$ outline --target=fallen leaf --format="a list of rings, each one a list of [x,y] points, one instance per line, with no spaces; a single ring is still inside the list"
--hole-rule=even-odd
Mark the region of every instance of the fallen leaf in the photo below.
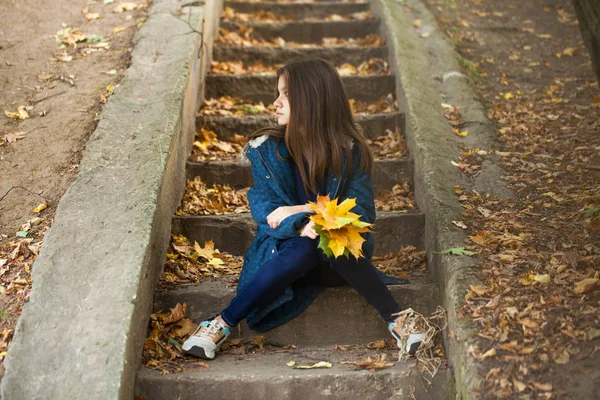
[[[170,313],[166,315],[163,319],[163,324],[168,324],[179,321],[181,319],[185,316],[187,305],[186,303],[181,304],[177,303],[175,307],[170,309]]]
[[[199,362],[195,362],[194,365],[196,365],[201,366],[205,368],[209,368],[209,366],[206,362],[202,361],[197,361]]]
[[[467,250],[466,251],[464,247],[459,247],[457,248],[450,248],[445,250],[441,252],[435,252],[433,253],[444,254],[449,254],[462,256],[466,255],[467,256],[471,256],[479,253],[475,252]]]
[[[137,6],[137,3],[127,2],[125,3],[121,3],[114,8],[113,12],[117,12],[122,13],[122,12],[134,10]]]
[[[13,132],[15,133],[10,133],[5,135],[3,139],[8,143],[12,143],[20,139],[23,139],[25,136],[26,132]]]
[[[479,230],[481,231],[477,231],[475,235],[472,235],[468,237],[471,241],[477,244],[482,245],[483,245],[489,241],[493,238],[493,236],[490,232],[483,230]]]
[[[600,329],[590,329],[587,333],[587,339],[589,340],[593,340],[599,337],[600,337]],[[0,261],[0,267],[2,264],[0,259]]]
[[[26,106],[20,106],[18,107],[17,108],[17,112],[10,112],[6,110],[5,111],[6,116],[13,119],[19,119],[24,120],[30,118],[26,110]]]
[[[211,240],[207,241],[206,241],[203,248],[199,246],[198,242],[194,242],[194,250],[198,253],[199,257],[202,257],[209,261],[213,259],[213,254],[215,253],[219,253],[219,250],[215,249],[214,246],[214,242]]]
[[[491,291],[491,289],[485,286],[481,285],[470,285],[470,289],[476,294],[479,296],[483,296],[489,292]]]
[[[567,364],[569,361],[570,357],[569,353],[565,350],[563,350],[558,356],[554,358],[554,362],[557,364]]]
[[[573,291],[578,294],[582,294],[592,290],[597,287],[599,282],[600,282],[600,279],[594,278],[587,278],[575,283],[575,287]]]
[[[533,386],[540,390],[545,391],[552,391],[553,385],[550,383],[541,383],[535,382],[534,381]]]
[[[174,331],[178,337],[187,337],[194,333],[197,329],[198,325],[188,318],[183,318],[178,321],[177,325],[180,327]]]
[[[458,227],[463,229],[467,229],[467,227],[465,223],[461,221],[452,221],[452,223]]]
[[[381,339],[367,344],[367,348],[374,349],[381,349],[385,348],[386,345],[384,340],[382,339]]]
[[[263,348],[266,341],[265,337],[261,335],[257,335],[253,337],[253,343],[258,346],[261,350]]]
[[[367,359],[360,361],[343,361],[339,364],[347,364],[354,365],[359,368],[365,368],[373,371],[393,366],[395,364],[390,362],[386,361],[386,354],[381,354],[383,355],[378,355],[375,359],[368,357]]]
[[[527,386],[522,382],[515,379],[513,379],[513,383],[516,390],[517,389],[518,392],[522,392],[527,389]]]
[[[331,362],[321,361],[311,365],[299,365],[292,367],[295,369],[303,369],[322,368],[331,368],[332,366]]]
[[[484,353],[481,357],[483,359],[495,356],[497,355],[496,350],[497,349],[493,348]]]
[[[73,57],[72,56],[67,54],[66,51],[65,52],[55,55],[55,59],[62,62],[68,62],[72,61]]]

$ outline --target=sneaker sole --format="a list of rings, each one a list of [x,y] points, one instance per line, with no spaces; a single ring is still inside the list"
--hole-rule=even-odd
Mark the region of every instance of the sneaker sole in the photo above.
[[[188,350],[184,350],[185,353],[196,357],[208,360],[210,360],[214,359],[214,355],[212,358],[206,355],[205,350],[204,348],[197,346],[193,346]]]
[[[421,343],[422,342],[416,342],[411,344],[409,350],[408,349],[408,354],[412,356],[413,355],[416,353]]]

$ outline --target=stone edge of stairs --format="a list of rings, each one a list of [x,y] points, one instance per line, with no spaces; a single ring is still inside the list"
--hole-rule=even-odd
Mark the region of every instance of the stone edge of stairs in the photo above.
[[[426,382],[413,370],[411,362],[396,362],[393,367],[375,371],[356,370],[335,364],[331,369],[305,370],[295,370],[284,365],[287,358],[278,357],[276,362],[283,366],[276,372],[271,368],[265,369],[271,373],[270,379],[266,380],[256,378],[264,376],[264,371],[253,375],[239,373],[243,364],[230,371],[210,372],[204,369],[199,372],[195,369],[173,374],[162,375],[154,370],[141,371],[136,384],[137,392],[146,400],[187,400],[196,399],[200,390],[204,399],[222,399],[223,383],[229,383],[227,398],[234,399],[315,399],[319,398],[378,399],[451,399],[449,393],[452,389],[452,380],[450,371],[443,367],[434,378],[431,387],[425,389]],[[266,362],[274,363],[270,358]],[[253,367],[260,368],[259,364]]]

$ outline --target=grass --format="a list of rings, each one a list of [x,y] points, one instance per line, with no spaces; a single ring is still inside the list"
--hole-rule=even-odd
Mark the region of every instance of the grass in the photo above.
[[[483,80],[477,68],[477,65],[471,61],[457,54],[457,59],[459,63],[472,81],[478,83],[482,83]]]

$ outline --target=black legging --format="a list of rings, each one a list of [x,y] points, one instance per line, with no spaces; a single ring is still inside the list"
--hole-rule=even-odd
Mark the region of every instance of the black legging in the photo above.
[[[400,311],[401,307],[377,273],[376,267],[365,258],[356,259],[354,256],[328,257],[317,246],[319,240],[306,237],[293,237],[280,242],[278,255],[263,265],[251,279],[239,292],[225,309],[221,312],[221,316],[226,323],[233,327],[237,326],[254,308],[267,306],[272,298],[282,292],[293,283],[304,277],[315,268],[319,268],[323,276],[327,276],[325,268],[331,268],[336,272],[374,307],[386,322],[393,320],[391,315]],[[341,285],[340,281],[332,285]]]

